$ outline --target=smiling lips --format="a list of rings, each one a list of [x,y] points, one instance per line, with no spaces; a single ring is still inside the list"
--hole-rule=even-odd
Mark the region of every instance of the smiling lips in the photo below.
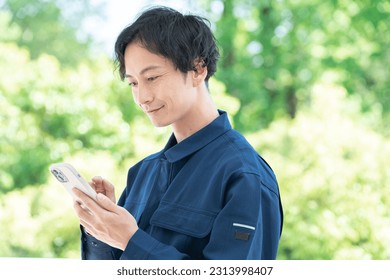
[[[160,106],[162,107],[159,107],[155,109],[150,109],[145,112],[148,114],[154,113],[158,111],[165,106]]]

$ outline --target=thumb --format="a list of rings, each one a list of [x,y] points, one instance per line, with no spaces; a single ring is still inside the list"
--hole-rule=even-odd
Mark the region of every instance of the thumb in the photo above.
[[[102,183],[104,187],[106,196],[110,199],[115,203],[116,199],[115,198],[115,189],[112,183],[105,179],[104,180],[103,178]]]
[[[116,212],[117,206],[114,202],[109,199],[108,197],[101,193],[98,193],[97,196],[97,201],[100,206],[108,211],[112,212]]]

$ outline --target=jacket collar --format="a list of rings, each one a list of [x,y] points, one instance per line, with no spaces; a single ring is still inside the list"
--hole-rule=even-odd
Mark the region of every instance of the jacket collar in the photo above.
[[[189,137],[185,139],[178,144],[175,137],[173,133],[163,151],[168,161],[172,163],[180,160],[194,153],[204,147],[217,138],[228,131],[232,129],[226,112],[219,110],[218,111],[220,115],[214,120],[209,124]]]

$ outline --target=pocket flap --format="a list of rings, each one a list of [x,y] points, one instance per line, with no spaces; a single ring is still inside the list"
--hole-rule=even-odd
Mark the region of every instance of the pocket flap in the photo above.
[[[215,217],[215,215],[209,212],[166,203],[161,203],[160,205],[153,215],[150,222],[153,225],[168,229],[173,231],[192,236],[198,238],[202,238],[206,236],[210,233]]]

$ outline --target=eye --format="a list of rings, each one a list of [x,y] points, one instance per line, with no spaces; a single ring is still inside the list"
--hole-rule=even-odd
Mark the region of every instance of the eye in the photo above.
[[[151,82],[156,80],[159,76],[155,76],[147,78],[148,81]]]
[[[136,87],[138,84],[139,83],[133,82],[129,82],[129,86],[132,87]]]

